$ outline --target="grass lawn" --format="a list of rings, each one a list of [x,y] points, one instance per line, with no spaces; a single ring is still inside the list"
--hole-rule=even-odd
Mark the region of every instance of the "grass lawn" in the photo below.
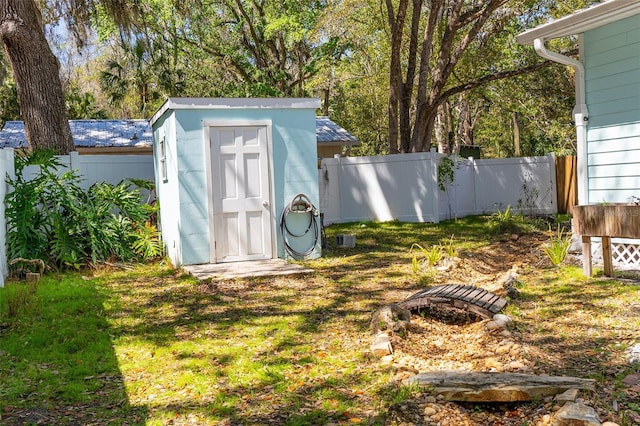
[[[429,285],[460,281],[465,276],[425,269],[414,272],[410,248],[414,242],[426,247],[454,237],[454,243],[466,268],[489,278],[510,268],[510,258],[499,250],[502,243],[487,231],[487,217],[474,217],[437,224],[372,223],[336,225],[326,229],[330,242],[336,233],[356,234],[357,246],[351,249],[329,248],[323,258],[304,263],[316,271],[309,275],[200,282],[163,264],[138,265],[126,270],[109,269],[46,276],[37,284],[9,282],[0,292],[0,424],[152,424],[251,424],[255,425],[384,424],[388,407],[412,397],[412,391],[400,388],[393,379],[397,372],[368,354],[371,312],[383,304],[398,301]],[[529,344],[536,372],[597,378],[599,407],[622,425],[632,424],[625,412],[640,413],[637,394],[621,385],[621,378],[640,369],[624,362],[624,349],[638,342],[640,325],[640,289],[637,278],[623,279],[584,278],[578,266],[553,267],[542,258],[528,256],[522,262],[522,298],[509,304],[506,311],[515,319],[518,337]],[[618,411],[611,409],[614,397]]]

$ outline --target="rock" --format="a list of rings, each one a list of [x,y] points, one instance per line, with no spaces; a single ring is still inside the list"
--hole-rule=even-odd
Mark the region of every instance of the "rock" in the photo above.
[[[640,343],[633,346],[628,349],[628,354],[629,362],[632,363],[636,362],[640,362]]]
[[[394,360],[392,355],[387,355],[380,358],[380,364],[383,366],[390,366],[392,365]]]
[[[553,423],[553,426],[601,426],[601,423],[594,409],[582,403],[568,402],[556,413]]]
[[[513,342],[504,342],[495,348],[494,352],[499,355],[506,354],[510,352],[514,344]]]
[[[622,379],[622,383],[627,387],[631,388],[632,387],[636,387],[640,386],[640,373],[633,373],[635,374],[630,374],[625,377]]]
[[[494,358],[487,358],[485,361],[485,367],[490,370],[497,371],[502,371],[504,370],[504,366],[501,362]]]
[[[508,315],[502,314],[497,314],[493,316],[492,320],[502,327],[502,328],[507,329],[513,326],[513,321]]]
[[[511,298],[512,299],[519,299],[520,295],[520,294],[519,290],[515,287],[508,287],[506,293],[507,297]]]
[[[370,348],[374,355],[380,358],[389,355],[393,354],[393,350],[388,334],[383,332],[379,332],[376,336],[375,340]]]
[[[613,422],[607,421],[603,423],[602,422],[602,426],[619,426],[618,424]]]
[[[502,328],[499,324],[492,320],[490,321],[489,321],[485,324],[485,328],[492,331],[495,330],[502,330]]]
[[[409,324],[411,319],[411,312],[397,304],[391,304],[380,307],[373,313],[370,325],[371,334],[376,334],[381,331],[404,332]]]
[[[404,384],[417,384],[432,387],[434,393],[450,401],[485,402],[506,402],[529,401],[559,394],[569,389],[575,388],[595,390],[595,380],[558,376],[540,376],[516,373],[502,373],[458,371],[443,371],[419,374],[403,381]]]
[[[509,362],[505,367],[505,371],[512,371],[523,370],[528,369],[526,365],[519,361],[511,361],[513,362]]]
[[[426,406],[424,410],[424,415],[428,417],[432,416],[437,413],[437,411],[434,407],[430,406]]]
[[[578,389],[568,389],[568,390],[556,396],[556,400],[558,401],[571,402],[575,402],[579,391]]]

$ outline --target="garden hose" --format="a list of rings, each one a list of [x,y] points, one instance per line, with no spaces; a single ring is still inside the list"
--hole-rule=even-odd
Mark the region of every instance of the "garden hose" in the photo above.
[[[314,206],[309,198],[304,194],[301,193],[294,196],[290,203],[284,207],[281,215],[280,224],[280,229],[285,249],[288,254],[294,258],[299,259],[309,256],[313,252],[321,237],[322,233],[321,224],[319,220],[319,210]],[[304,231],[300,233],[291,232],[287,224],[287,218],[291,214],[307,214],[309,217],[309,221]],[[313,234],[312,244],[304,251],[299,251],[293,248],[289,241],[293,238],[301,238],[307,236],[311,231]]]

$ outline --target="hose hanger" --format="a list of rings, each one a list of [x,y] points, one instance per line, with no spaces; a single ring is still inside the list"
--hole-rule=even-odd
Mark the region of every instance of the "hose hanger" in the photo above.
[[[301,193],[294,196],[290,203],[283,209],[280,222],[280,228],[283,241],[286,252],[294,258],[299,259],[309,256],[313,252],[321,237],[321,226],[319,220],[319,211],[313,204],[307,195]],[[303,232],[292,232],[287,223],[287,218],[289,214],[299,215],[303,214],[307,214],[309,218],[306,228]],[[290,241],[295,238],[301,238],[311,234],[313,235],[312,242],[308,248],[303,251],[299,251],[293,248]]]

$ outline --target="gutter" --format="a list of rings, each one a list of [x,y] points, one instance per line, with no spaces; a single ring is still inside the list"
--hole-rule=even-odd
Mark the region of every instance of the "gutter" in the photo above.
[[[578,193],[578,205],[588,204],[587,157],[587,128],[589,117],[588,110],[585,99],[585,74],[584,65],[578,60],[572,58],[546,49],[544,39],[540,38],[536,38],[533,42],[534,47],[538,55],[546,59],[572,67],[575,71],[575,93],[576,103],[573,109],[573,116],[576,128],[577,138],[577,171]],[[579,43],[582,47],[582,35],[579,35]]]

